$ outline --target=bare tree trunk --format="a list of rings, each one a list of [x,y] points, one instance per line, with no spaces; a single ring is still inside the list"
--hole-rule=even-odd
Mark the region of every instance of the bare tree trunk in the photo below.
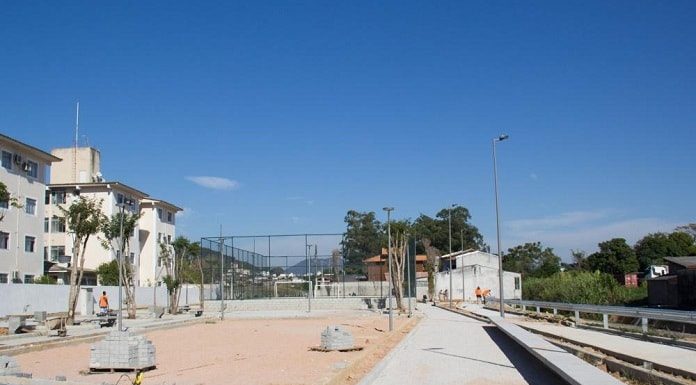
[[[427,257],[427,261],[426,268],[428,275],[428,295],[432,301],[435,295],[435,279],[434,275],[437,270],[438,266],[437,259],[440,253],[438,249],[432,246],[431,245],[431,240],[427,238],[423,238],[422,241]]]
[[[80,290],[78,265],[80,248],[80,244],[79,240],[75,240],[73,244],[73,250],[72,263],[70,275],[70,287],[68,303],[68,313],[67,324],[71,326],[74,322],[75,312],[79,290]]]
[[[403,289],[404,271],[405,263],[404,265],[406,250],[406,240],[404,234],[397,233],[392,239],[392,258],[393,262],[391,279],[395,297],[397,303],[397,307],[400,312],[404,311],[403,300]]]

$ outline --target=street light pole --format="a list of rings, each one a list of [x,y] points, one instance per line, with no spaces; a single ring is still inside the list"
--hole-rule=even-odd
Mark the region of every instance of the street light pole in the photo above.
[[[122,306],[123,302],[122,299],[123,265],[123,257],[125,245],[123,225],[123,223],[125,212],[125,206],[134,203],[130,200],[124,198],[121,202],[116,205],[120,208],[120,244],[118,261],[119,275],[119,280],[118,301],[119,305],[118,320],[118,330],[123,332],[122,319]]]
[[[496,210],[496,224],[497,240],[498,256],[499,278],[499,296],[500,316],[504,318],[505,317],[504,308],[503,278],[503,268],[500,235],[499,205],[497,169],[496,148],[496,143],[508,139],[508,134],[503,134],[492,140],[494,175],[495,206]]]
[[[408,239],[406,240],[407,262],[407,279],[408,297],[408,301],[409,311],[408,315],[409,319],[412,315],[411,298],[411,259],[410,250],[408,244]],[[414,253],[415,255],[415,251],[414,249]]]
[[[391,243],[390,220],[390,213],[395,209],[392,207],[384,207],[383,210],[387,212],[388,218],[388,265],[389,269],[388,290],[389,322],[389,332],[393,331],[393,322],[392,299],[392,268]]]
[[[452,232],[451,213],[451,209],[457,205],[453,203],[448,209],[448,213],[449,241],[449,293],[448,297],[449,301],[449,307],[452,308],[453,287],[452,286],[452,247]]]

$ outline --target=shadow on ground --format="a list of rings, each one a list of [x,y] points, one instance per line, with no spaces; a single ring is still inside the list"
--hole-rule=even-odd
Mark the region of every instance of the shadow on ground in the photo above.
[[[494,326],[482,326],[491,339],[501,350],[512,364],[522,376],[529,385],[542,385],[553,384],[563,385],[568,384],[549,369],[540,361],[533,356],[525,349]]]

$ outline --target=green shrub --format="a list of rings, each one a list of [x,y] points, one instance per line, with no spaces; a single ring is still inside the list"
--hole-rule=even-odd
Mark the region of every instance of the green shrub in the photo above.
[[[608,273],[577,271],[569,272],[561,272],[545,278],[529,278],[523,279],[523,299],[556,302],[603,305],[641,305],[647,297],[647,285],[636,288],[629,288],[621,285]]]

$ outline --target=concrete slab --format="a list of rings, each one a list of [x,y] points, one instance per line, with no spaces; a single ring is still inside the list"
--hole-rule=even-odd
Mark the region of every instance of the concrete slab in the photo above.
[[[607,373],[588,363],[568,352],[552,344],[541,337],[525,330],[519,326],[507,321],[498,315],[488,315],[488,318],[502,331],[517,342],[551,369],[570,384],[577,385],[593,385],[597,384],[612,385],[619,385],[623,383]]]
[[[494,326],[447,311],[429,306],[421,306],[421,310],[424,314],[424,318],[416,328],[370,373],[359,383],[362,385],[376,384],[374,385],[472,384],[564,384],[562,380]]]

